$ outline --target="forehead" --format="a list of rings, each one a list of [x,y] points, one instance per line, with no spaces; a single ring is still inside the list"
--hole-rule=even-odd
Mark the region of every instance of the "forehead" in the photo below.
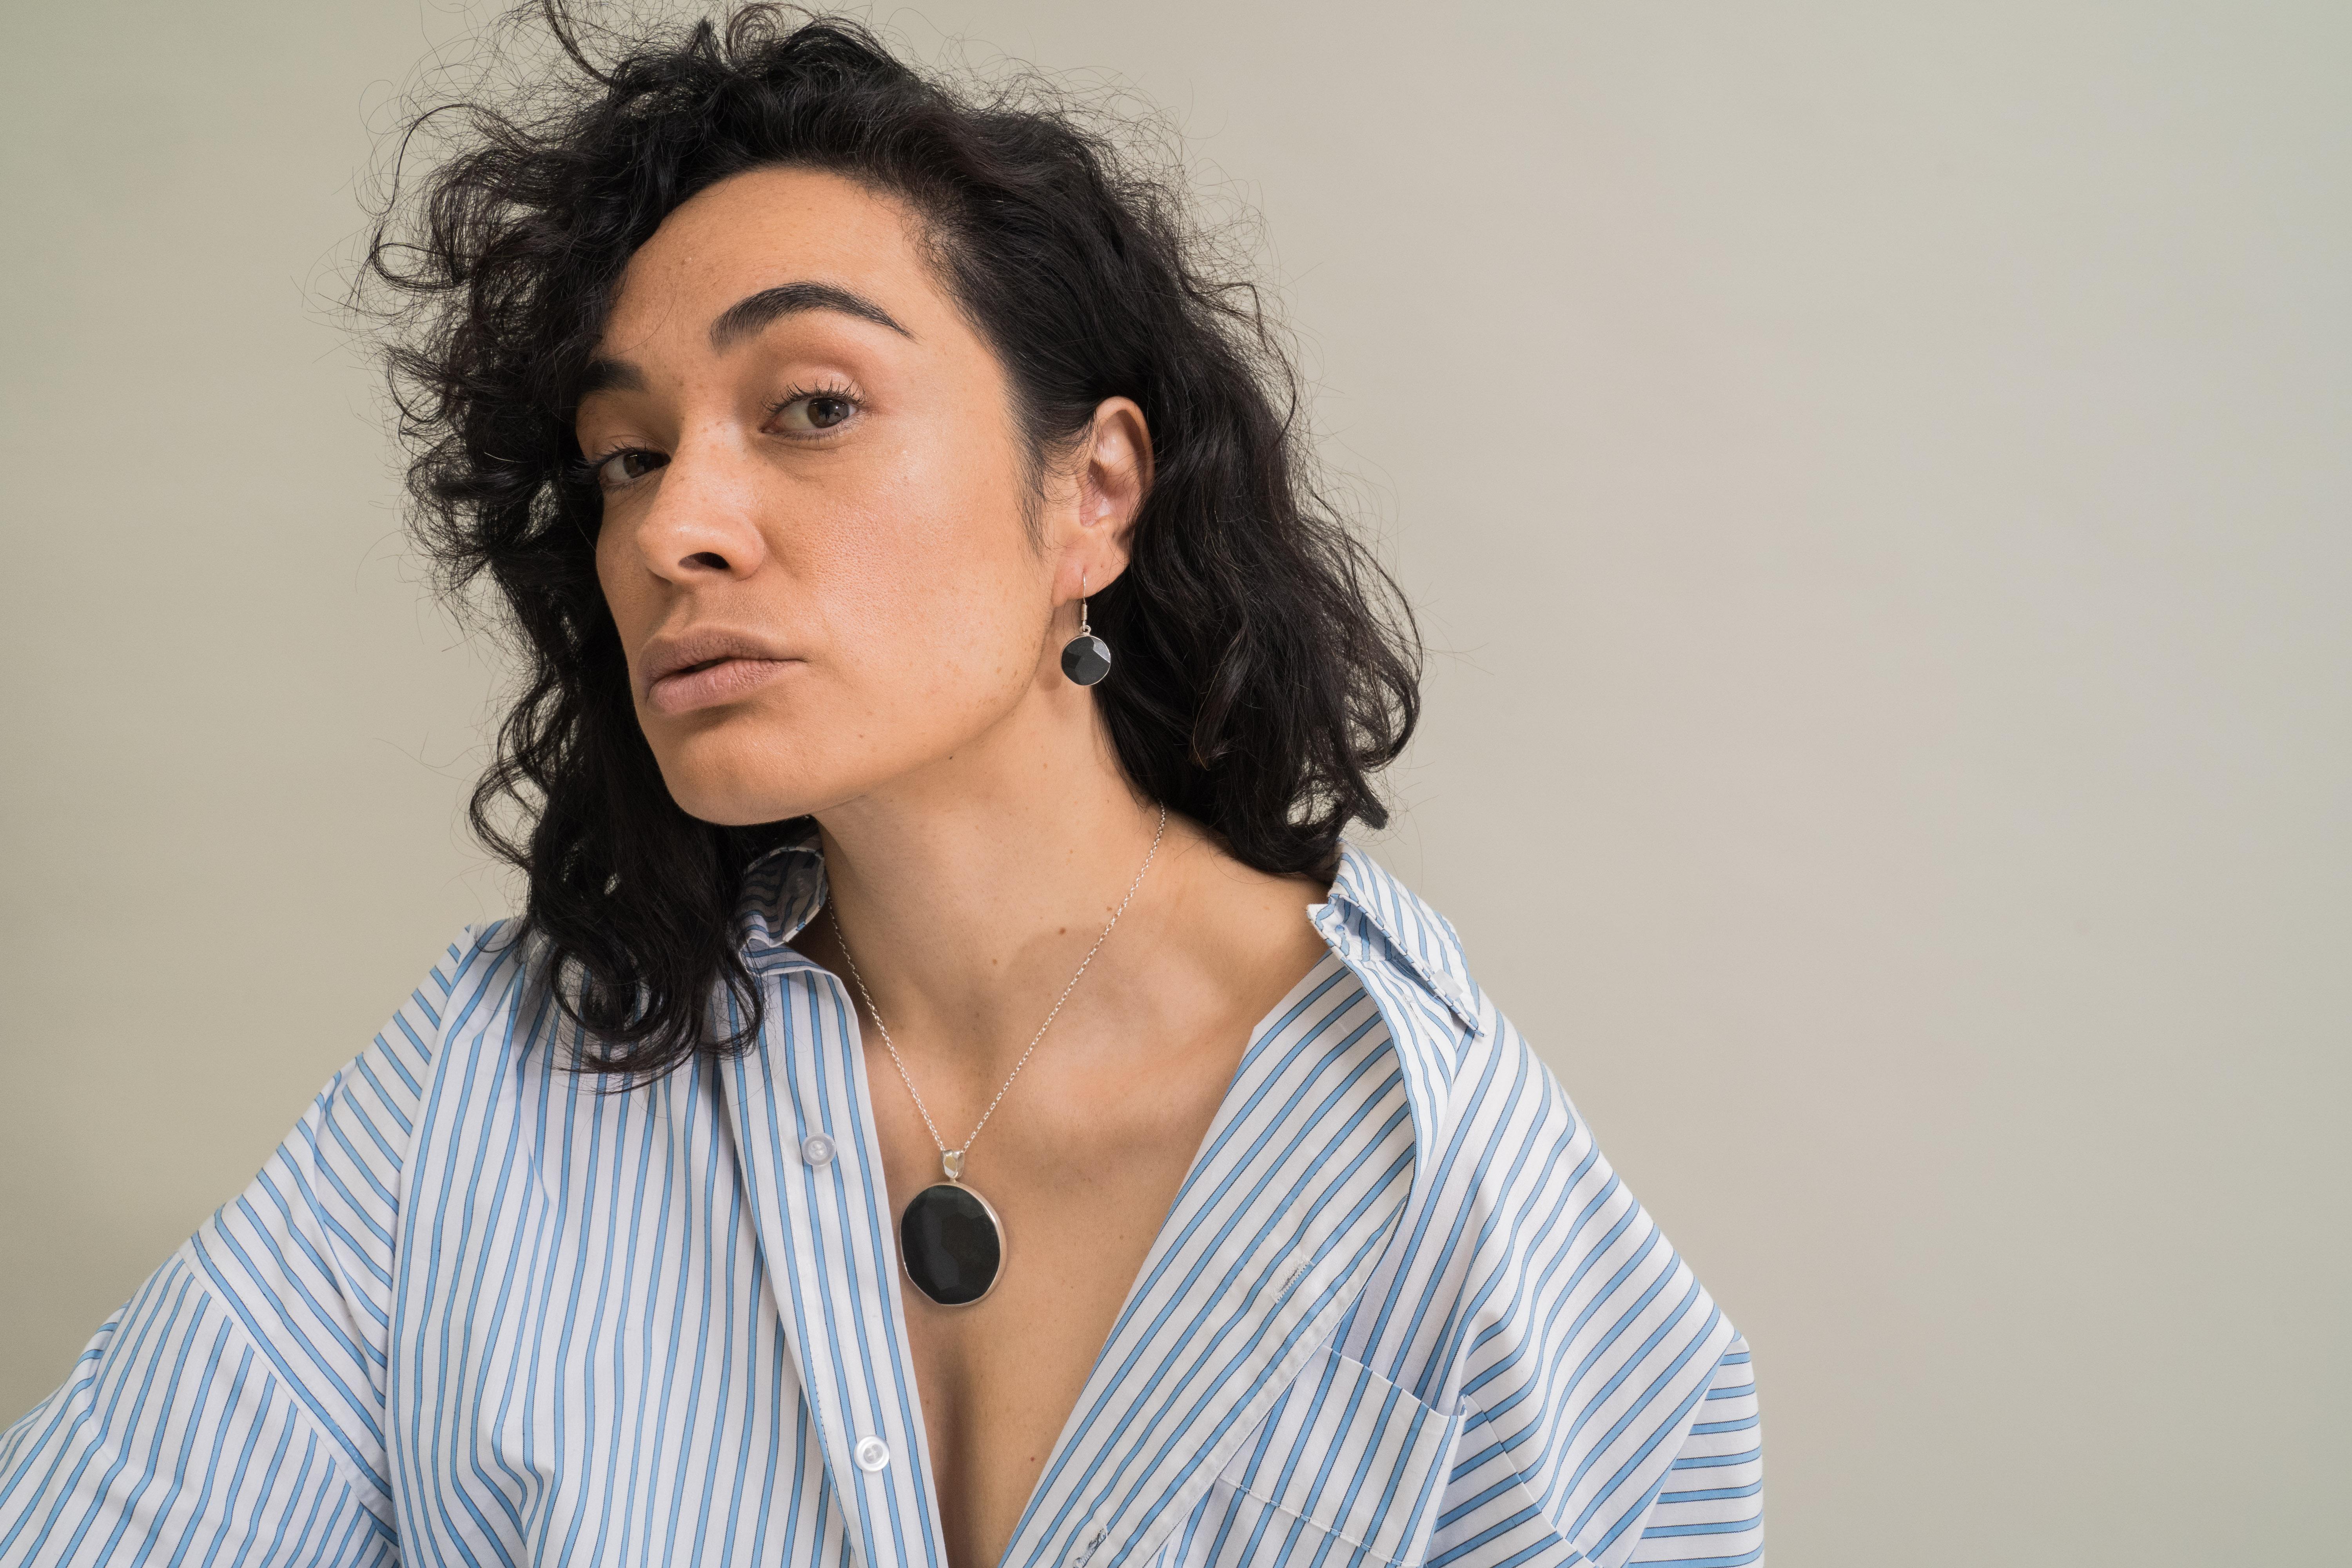
[[[716,315],[750,294],[787,283],[812,281],[844,287],[879,304],[919,340],[937,338],[954,313],[923,253],[921,222],[903,200],[826,170],[764,167],[739,174],[701,191],[672,212],[628,261],[603,334],[604,350],[625,353],[675,338],[681,343],[699,339]]]

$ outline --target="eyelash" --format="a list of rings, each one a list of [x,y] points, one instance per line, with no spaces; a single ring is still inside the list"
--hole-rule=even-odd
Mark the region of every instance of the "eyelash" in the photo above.
[[[765,406],[766,418],[772,419],[797,402],[816,397],[835,398],[851,405],[854,410],[862,408],[863,400],[854,389],[842,383],[829,381],[810,388],[794,384]],[[597,477],[604,466],[616,458],[634,453],[658,454],[644,447],[619,445],[593,457],[571,460],[572,476],[576,482],[592,486],[599,484]]]
[[[862,408],[862,399],[855,390],[845,384],[835,381],[829,381],[812,387],[794,385],[767,405],[767,416],[772,419],[796,402],[817,397],[835,398],[850,404],[854,409]]]

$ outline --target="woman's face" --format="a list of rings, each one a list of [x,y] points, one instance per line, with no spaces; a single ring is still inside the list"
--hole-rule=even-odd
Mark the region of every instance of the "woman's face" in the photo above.
[[[577,418],[577,437],[603,494],[596,569],[625,650],[636,710],[673,796],[693,816],[733,826],[777,820],[847,801],[977,745],[1024,706],[1086,700],[1055,663],[1081,576],[1097,592],[1125,565],[1118,537],[1134,500],[1117,475],[1149,464],[1139,414],[1122,399],[1103,405],[1093,431],[1094,465],[1052,466],[1041,500],[1029,486],[1007,377],[922,258],[915,218],[900,203],[826,172],[763,168],[717,184],[675,210],[628,263]]]

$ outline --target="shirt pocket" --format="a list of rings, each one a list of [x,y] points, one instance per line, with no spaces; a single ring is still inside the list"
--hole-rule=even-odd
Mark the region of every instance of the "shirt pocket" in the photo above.
[[[1318,1353],[1219,1477],[1232,1493],[1327,1532],[1353,1551],[1306,1553],[1323,1561],[1411,1564],[1422,1560],[1431,1531],[1460,1423],[1360,1363],[1327,1348]]]

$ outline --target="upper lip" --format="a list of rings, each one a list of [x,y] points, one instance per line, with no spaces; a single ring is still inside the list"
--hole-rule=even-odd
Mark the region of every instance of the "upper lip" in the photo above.
[[[729,658],[782,660],[791,657],[756,635],[721,627],[698,627],[675,635],[658,636],[646,642],[640,656],[644,685],[648,688],[666,677],[697,665]]]

